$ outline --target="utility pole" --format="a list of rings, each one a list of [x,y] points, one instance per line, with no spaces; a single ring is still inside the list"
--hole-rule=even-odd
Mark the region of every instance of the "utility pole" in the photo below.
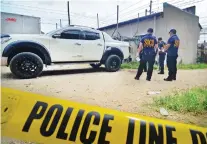
[[[151,16],[152,12],[152,0],[150,0],[150,7],[149,5],[150,9],[149,11]]]
[[[119,5],[117,5],[117,26],[116,31],[117,29],[117,36],[118,34],[118,27],[119,15]]]
[[[68,14],[68,24],[70,27],[70,12],[69,1],[67,2]]]
[[[138,13],[137,26],[137,35],[139,31],[139,13]]]
[[[147,16],[147,14],[148,10],[146,8],[145,10],[145,16]]]
[[[99,29],[99,17],[97,12],[97,26]]]
[[[56,30],[58,25],[56,22]]]
[[[62,23],[60,18],[60,27],[62,27]]]

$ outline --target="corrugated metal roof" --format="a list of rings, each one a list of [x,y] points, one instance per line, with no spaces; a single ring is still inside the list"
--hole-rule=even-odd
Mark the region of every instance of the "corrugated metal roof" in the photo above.
[[[139,21],[140,22],[145,20],[154,18],[156,16],[157,17],[162,16],[160,15],[164,12],[158,12],[160,13],[156,13],[142,17],[138,18],[140,19],[137,18],[131,19],[127,21],[121,22],[120,21],[119,26],[121,26],[132,23],[135,23]],[[99,28],[99,30],[102,30],[116,27],[117,24],[111,24],[113,25],[109,25],[104,27]]]
[[[120,26],[126,25],[132,23],[136,23],[139,19],[139,22],[149,19],[151,19],[155,17],[153,16],[160,17],[158,16],[162,15],[163,12],[159,12],[159,13],[152,14],[147,16],[141,17],[138,19],[139,18],[132,19],[122,22],[119,23],[119,27]],[[195,15],[195,6],[193,6],[183,9],[182,10],[184,11],[192,14]],[[109,25],[104,27],[99,28],[99,30],[109,29],[111,28],[115,28],[117,24],[111,24],[113,25]],[[165,2],[163,5],[168,6],[166,5],[171,5]],[[199,22],[199,26],[201,30],[202,28],[202,27]],[[173,6],[172,4],[171,6]]]

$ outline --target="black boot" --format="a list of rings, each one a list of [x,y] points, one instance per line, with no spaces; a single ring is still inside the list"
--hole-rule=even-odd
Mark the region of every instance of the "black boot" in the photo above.
[[[157,74],[164,74],[164,68],[161,68],[160,72]]]
[[[161,71],[157,74],[165,74],[163,73],[165,72]]]
[[[168,77],[163,80],[166,81],[172,81],[172,79],[173,81],[172,76],[168,76]]]
[[[138,80],[139,80],[139,77],[136,77],[133,79]]]
[[[176,75],[173,75],[172,78],[172,80],[176,80]]]

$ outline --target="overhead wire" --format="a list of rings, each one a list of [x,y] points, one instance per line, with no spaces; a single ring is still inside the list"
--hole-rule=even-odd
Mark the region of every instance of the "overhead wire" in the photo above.
[[[31,9],[23,7],[16,5],[18,6],[10,5],[6,5],[6,7],[15,7],[15,8],[27,10],[36,11],[35,7],[32,8],[34,9]],[[79,15],[72,18],[75,19],[73,18],[77,19],[83,17],[87,19],[88,18],[89,18],[94,21],[95,24],[96,22],[95,23],[96,19],[97,18],[93,18],[79,14],[77,14]],[[61,13],[50,11],[46,11],[46,9],[42,9],[39,11],[44,11],[44,12],[57,14],[62,15],[66,15],[64,16],[68,15],[65,13]],[[107,23],[105,22],[101,20],[100,19],[100,23]],[[58,18],[61,19],[65,19],[63,18]],[[39,7],[38,9],[40,9]]]
[[[131,5],[128,7],[120,11],[121,18],[120,21],[122,21],[124,19],[128,18],[137,16],[138,12],[137,9],[139,8],[139,11],[143,9],[140,8],[144,8],[149,5],[147,4],[146,4],[140,7],[137,7],[136,9],[132,9],[132,10],[126,12],[127,9],[131,8],[131,7],[140,2],[141,1],[135,3],[135,4]],[[186,5],[184,6],[191,4],[193,4],[204,1],[205,0],[194,1],[196,0],[186,1],[188,2],[181,0],[179,1],[173,0],[169,1],[165,1],[169,3],[172,2],[174,2],[170,4],[180,4],[177,6],[181,7],[180,6]],[[59,10],[55,10],[42,8],[38,7],[30,6],[25,6],[28,7],[35,9],[40,9],[42,11],[49,10],[53,10],[51,11],[45,11],[48,13],[52,13],[64,15],[67,15],[67,11]],[[82,17],[87,18],[89,18],[93,20],[94,21],[96,21],[96,17],[90,17],[75,13],[70,13],[73,15],[71,16],[75,15],[79,15],[80,17],[75,17],[73,18],[77,18],[75,19]],[[114,18],[108,18],[108,19],[102,20],[100,20],[100,23],[104,24],[108,24],[110,23],[109,19],[112,19]],[[17,7],[20,6],[19,3],[18,5],[14,5],[17,6],[14,8],[19,8],[23,9],[28,10],[27,8]],[[64,18],[60,18],[61,19],[63,20],[61,21],[68,21],[68,20]],[[153,4],[153,7],[157,5],[159,4],[159,3],[155,3],[157,4]],[[66,12],[64,13],[58,13],[57,11],[62,12]],[[59,20],[59,18],[58,18],[54,18],[54,19]],[[10,8],[12,4],[9,4]],[[143,12],[139,13],[141,14],[145,13]],[[152,11],[156,10],[153,8]],[[184,3],[179,3],[182,2]],[[164,3],[160,3],[161,4],[162,4]],[[114,21],[116,20],[115,18]],[[3,4],[5,4],[4,2]],[[22,4],[21,6],[23,6]],[[29,10],[31,10],[30,8]],[[125,12],[123,12],[124,10]],[[124,13],[121,13],[122,12]]]

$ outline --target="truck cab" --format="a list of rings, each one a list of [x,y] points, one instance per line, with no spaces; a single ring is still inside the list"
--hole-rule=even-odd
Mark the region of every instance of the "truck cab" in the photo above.
[[[26,34],[10,35],[1,35],[2,47],[2,58],[5,65],[10,66],[11,72],[15,75],[20,78],[33,78],[38,76],[42,72],[44,63],[46,65],[65,63],[89,63],[93,68],[97,68],[104,64],[107,71],[116,71],[120,69],[120,66],[123,60],[129,58],[129,44],[126,42],[118,41],[111,38],[107,33],[91,28],[80,26],[70,26],[55,30],[43,35],[30,35]]]

